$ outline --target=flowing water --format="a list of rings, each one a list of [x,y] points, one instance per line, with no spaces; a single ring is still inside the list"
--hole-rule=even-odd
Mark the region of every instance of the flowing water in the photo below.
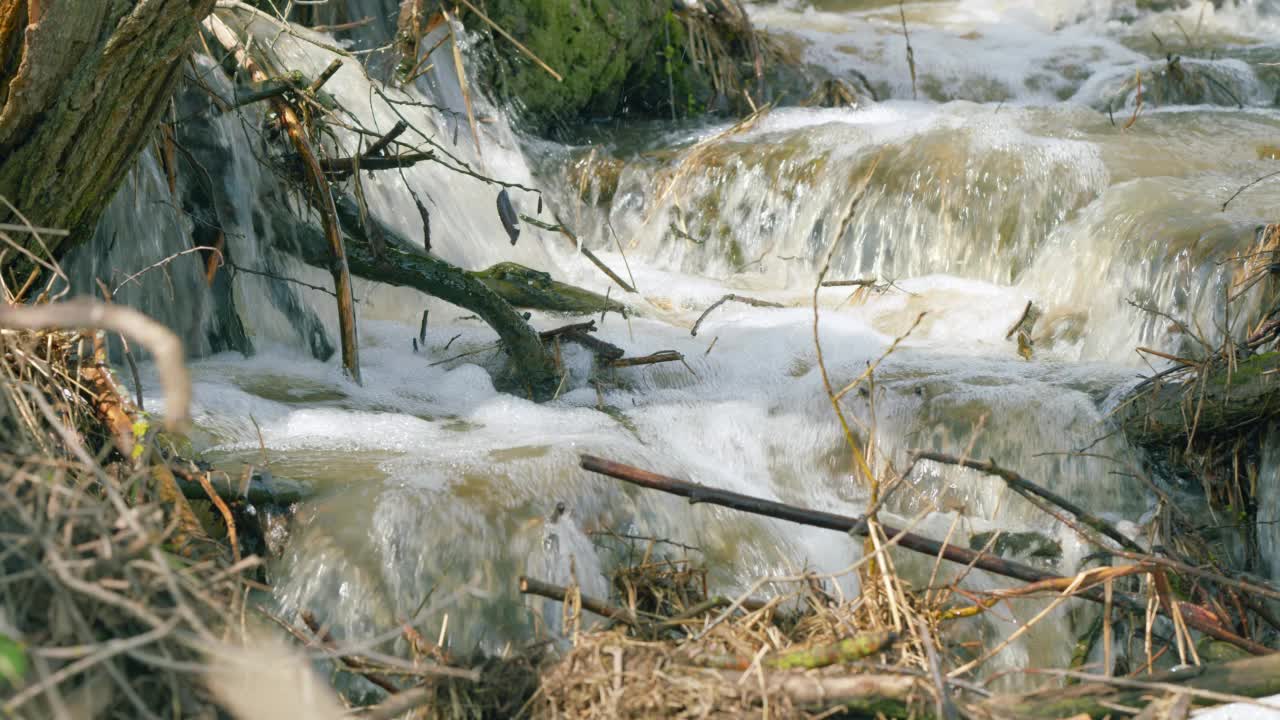
[[[591,376],[591,359],[572,345],[563,349],[566,378],[557,399],[540,405],[493,390],[493,333],[468,313],[415,292],[355,281],[365,386],[345,382],[332,351],[337,330],[332,299],[321,292],[241,272],[230,286],[239,313],[220,312],[195,255],[181,257],[121,292],[184,333],[193,351],[199,445],[234,474],[246,462],[319,484],[324,496],[301,507],[287,552],[271,564],[277,603],[315,610],[347,633],[386,629],[422,610],[433,633],[445,619],[454,647],[496,649],[557,623],[558,606],[519,598],[514,579],[522,573],[606,595],[606,571],[623,553],[602,531],[652,536],[697,546],[716,569],[712,580],[726,592],[767,574],[838,570],[860,557],[861,544],[836,535],[639,491],[577,469],[578,454],[592,453],[734,491],[846,514],[865,510],[868,493],[856,479],[815,360],[813,291],[830,250],[830,279],[878,278],[884,292],[819,291],[821,346],[834,385],[850,383],[923,316],[863,388],[842,400],[861,436],[874,438],[876,468],[902,467],[911,447],[991,457],[1137,533],[1154,504],[1130,469],[1141,460],[1105,423],[1116,398],[1150,368],[1134,347],[1194,354],[1196,341],[1134,304],[1161,308],[1214,341],[1227,332],[1222,300],[1240,266],[1222,261],[1253,246],[1258,226],[1275,219],[1275,182],[1232,193],[1276,168],[1280,147],[1274,43],[1280,19],[1267,1],[1153,12],[1119,0],[950,0],[904,6],[916,68],[913,82],[896,1],[814,0],[752,6],[754,22],[785,37],[806,60],[858,86],[860,72],[881,100],[839,109],[777,108],[748,128],[640,124],[591,131],[595,149],[521,137],[499,109],[477,99],[478,137],[471,136],[447,44],[429,77],[393,98],[443,107],[385,104],[350,62],[325,86],[369,128],[387,131],[400,114],[480,173],[545,191],[544,221],[554,211],[640,292],[624,295],[558,235],[526,225],[512,248],[495,213],[496,187],[429,163],[364,179],[370,210],[409,238],[422,238],[411,187],[431,209],[432,251],[467,268],[512,259],[627,302],[631,316],[598,318],[599,336],[636,354],[677,349],[687,360]],[[992,529],[1038,533],[1061,553],[1019,558],[1070,574],[1090,549],[987,476],[923,463],[889,509],[922,534],[959,540]],[[287,196],[259,166],[261,117],[222,115],[207,125],[227,180],[213,193],[235,263],[328,288],[328,275],[271,249],[288,240],[262,218]],[[159,165],[148,155],[113,205],[94,245],[74,265],[79,276],[124,275],[186,247],[200,220],[175,207]],[[1064,666],[1093,609],[1066,609],[997,656],[992,667]],[[969,622],[973,636],[1004,636],[1044,606],[1029,601]],[[314,75],[333,57],[304,36],[279,38],[284,64]],[[1005,335],[1030,300],[1041,310],[1028,360]],[[770,300],[782,309],[726,303],[689,334],[701,311],[728,292]],[[214,352],[246,343],[209,341],[210,328],[239,324],[254,353]],[[229,94],[228,79],[209,61],[198,66],[211,88]],[[924,583],[931,560],[900,557],[900,570]],[[511,190],[520,212],[535,215],[537,195]],[[431,314],[424,348],[410,348],[426,308]],[[1273,457],[1260,483],[1280,495]],[[1003,585],[977,572],[964,582],[977,589]],[[841,237],[842,219],[861,185],[867,186]],[[539,329],[567,321],[534,312]],[[366,14],[382,6],[351,0]]]

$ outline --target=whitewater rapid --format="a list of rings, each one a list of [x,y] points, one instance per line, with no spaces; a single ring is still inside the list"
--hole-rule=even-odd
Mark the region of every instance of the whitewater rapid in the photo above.
[[[1258,4],[1125,17],[1132,3],[969,0],[907,4],[905,11],[918,75],[913,90],[896,3],[826,0],[752,6],[756,24],[790,37],[805,59],[845,78],[862,72],[882,99],[851,109],[776,108],[751,129],[708,143],[729,124],[653,128],[643,146],[602,146],[621,166],[611,202],[584,199],[568,168],[588,150],[520,136],[503,110],[478,99],[479,138],[471,138],[449,59],[427,85],[391,93],[407,103],[391,107],[375,96],[352,59],[325,87],[367,127],[387,131],[401,115],[482,174],[545,191],[545,221],[553,210],[639,291],[624,294],[558,234],[526,226],[516,247],[509,246],[494,208],[498,187],[427,163],[363,180],[370,211],[410,239],[422,233],[410,186],[430,203],[434,253],[468,269],[511,259],[626,302],[631,316],[597,318],[599,337],[637,354],[676,349],[686,362],[598,373],[580,347],[562,347],[566,381],[556,400],[540,405],[494,390],[494,334],[466,312],[415,292],[356,280],[364,386],[346,382],[335,358],[316,360],[287,298],[336,338],[331,297],[244,273],[234,276],[235,305],[256,351],[194,358],[197,445],[224,468],[268,464],[273,474],[314,481],[324,495],[300,509],[287,553],[271,562],[276,603],[320,612],[344,634],[384,629],[422,609],[428,628],[448,621],[451,644],[494,649],[529,637],[559,613],[516,594],[517,575],[568,583],[571,571],[589,594],[607,595],[607,571],[620,552],[598,536],[607,531],[667,538],[699,547],[726,592],[764,575],[841,569],[860,556],[862,546],[841,536],[630,489],[577,469],[579,453],[595,454],[734,491],[849,515],[864,511],[868,494],[854,476],[815,361],[813,287],[830,247],[832,279],[875,278],[883,292],[819,291],[820,336],[829,373],[838,387],[858,376],[924,315],[846,408],[876,448],[876,469],[901,468],[912,447],[992,457],[1109,518],[1142,525],[1153,503],[1129,469],[1139,458],[1105,423],[1116,397],[1151,369],[1133,350],[1140,344],[1177,351],[1187,339],[1129,302],[1150,303],[1195,321],[1212,337],[1233,269],[1217,262],[1252,245],[1255,228],[1274,214],[1273,192],[1245,192],[1221,209],[1231,192],[1273,167],[1263,148],[1280,137],[1274,87],[1244,60],[1211,58],[1245,106],[1149,106],[1125,129],[1138,104],[1123,82],[1160,58],[1147,36],[1178,42],[1177,19],[1206,43],[1258,44],[1275,35],[1276,17]],[[1061,547],[1045,568],[1071,574],[1091,549],[987,476],[923,463],[887,512],[925,535],[960,539],[992,529],[1042,533]],[[94,248],[78,261],[79,276],[143,266],[180,248],[192,221],[174,209],[155,159],[148,155],[114,203]],[[238,214],[231,250],[305,283],[327,287],[329,275],[271,251],[275,238],[253,215],[274,181],[253,160],[260,146],[251,109],[249,121],[227,115],[213,124],[234,171],[228,190]],[[188,336],[197,356],[212,310],[181,298],[204,297],[202,268],[175,261],[165,278],[153,273],[134,300]],[[1064,665],[1094,609],[1067,608],[998,655],[990,669]],[[333,53],[303,39],[279,36],[281,59],[310,76],[327,66]],[[1029,600],[972,621],[974,635],[1004,635],[1044,606]],[[1042,310],[1029,361],[1006,335],[1029,300]],[[726,303],[690,334],[700,312],[728,292],[783,304],[782,309]],[[833,237],[854,187],[868,183],[844,237]],[[106,245],[114,231],[142,238],[128,254]],[[197,65],[214,87],[230,91],[226,77],[208,60]],[[520,211],[534,214],[536,194],[513,190]],[[531,323],[545,330],[569,320],[534,312]],[[424,347],[412,349],[424,309],[430,316]],[[975,572],[968,587],[1001,587],[1002,581]],[[928,572],[931,561],[903,558],[902,570]],[[161,403],[157,386],[144,382],[149,404]],[[349,153],[356,137],[337,132]],[[568,514],[548,523],[558,502]]]

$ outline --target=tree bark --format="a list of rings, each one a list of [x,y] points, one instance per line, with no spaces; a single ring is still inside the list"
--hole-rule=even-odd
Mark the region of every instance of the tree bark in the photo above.
[[[91,236],[102,212],[149,139],[171,96],[184,57],[196,33],[198,22],[211,12],[215,0],[135,0],[129,2],[93,0],[0,0],[0,194],[35,226],[69,230],[68,237],[42,237],[54,258]],[[0,262],[0,269],[9,281],[14,271],[23,273],[33,265],[23,255],[10,252]],[[14,239],[39,256],[46,255],[37,238],[19,233]],[[23,222],[5,203],[0,203],[0,222]]]

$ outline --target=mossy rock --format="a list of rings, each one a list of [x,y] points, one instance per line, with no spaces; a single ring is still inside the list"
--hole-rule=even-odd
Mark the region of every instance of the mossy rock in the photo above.
[[[566,122],[582,115],[613,114],[630,71],[652,53],[668,4],[641,0],[489,0],[486,6],[488,16],[564,78],[560,82],[503,39],[495,37],[497,56],[486,70],[488,84],[524,106],[526,121],[536,130],[545,130],[557,121]],[[468,21],[482,30],[477,17]]]
[[[731,3],[708,3],[704,9],[683,7],[674,10],[671,2],[656,0],[488,0],[486,11],[490,18],[564,78],[558,81],[505,38],[494,37],[495,54],[483,72],[483,81],[503,98],[517,101],[523,107],[523,120],[530,129],[539,134],[597,119],[624,116],[671,119],[696,115],[709,110],[742,114],[751,110],[743,91],[748,90],[757,104],[772,100],[772,87],[794,89],[807,81],[807,72],[784,48],[752,29],[744,14]],[[482,32],[489,32],[483,22],[473,15],[467,23]],[[761,57],[762,78],[756,78],[756,53]]]
[[[1223,66],[1203,61],[1189,60],[1184,62],[1179,56],[1172,56],[1166,60],[1150,64],[1141,71],[1141,82],[1136,75],[1127,77],[1118,88],[1106,95],[1097,105],[1098,110],[1116,112],[1123,108],[1135,106],[1140,92],[1143,104],[1151,106],[1194,105],[1236,106],[1244,103],[1250,95],[1243,78]]]
[[[1052,561],[1060,560],[1062,553],[1061,545],[1058,541],[1041,533],[1030,531],[1002,532],[989,550],[1000,556],[1008,558],[1026,557]],[[990,542],[995,530],[972,534],[969,543],[971,549],[980,551]]]

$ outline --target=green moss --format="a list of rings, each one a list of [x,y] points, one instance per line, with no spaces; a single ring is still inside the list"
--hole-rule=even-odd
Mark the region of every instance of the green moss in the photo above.
[[[608,311],[625,313],[625,306],[618,302],[593,292],[554,280],[548,274],[511,262],[503,262],[481,271],[474,271],[467,273],[502,297],[514,307],[578,314],[593,314]]]
[[[710,19],[700,13],[686,17],[671,9],[671,3],[633,0],[488,0],[486,11],[489,17],[564,78],[558,81],[505,39],[494,36],[495,57],[484,70],[484,83],[523,106],[525,122],[539,133],[578,121],[625,115],[656,118],[688,117],[710,110],[749,111],[749,105],[739,90],[750,87],[756,96],[754,49],[761,48],[732,17],[713,13]],[[763,45],[766,82],[777,76],[777,87],[793,87],[804,79],[796,61],[785,58]],[[474,16],[469,22],[480,32],[491,32]],[[706,58],[710,46],[714,58]]]
[[[1280,352],[1269,352],[1252,357],[1238,363],[1229,376],[1220,374],[1210,379],[1212,384],[1223,386],[1229,383],[1232,387],[1249,385],[1259,380],[1264,374],[1274,372],[1280,364]]]
[[[619,101],[627,76],[652,53],[656,35],[662,30],[662,7],[661,3],[602,0],[490,0],[487,5],[488,15],[564,78],[559,82],[504,41],[495,37],[498,60],[487,69],[489,83],[506,95],[524,104],[528,121],[542,128],[573,115],[611,113]]]

